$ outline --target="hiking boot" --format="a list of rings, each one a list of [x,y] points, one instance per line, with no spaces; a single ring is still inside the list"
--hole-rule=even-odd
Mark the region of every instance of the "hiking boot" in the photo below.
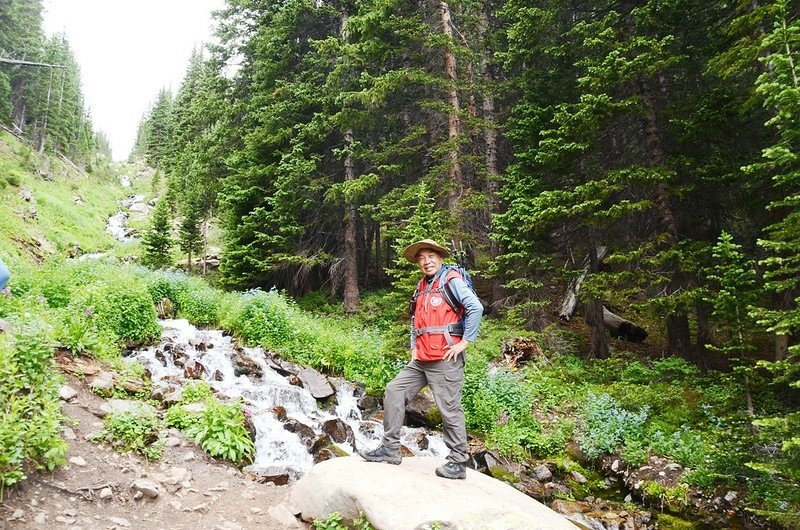
[[[453,462],[449,462],[435,469],[436,475],[448,479],[465,479],[466,475],[466,465],[464,464]]]
[[[400,464],[402,460],[399,450],[393,451],[380,444],[378,447],[370,451],[359,451],[358,454],[367,461],[374,462],[384,462],[396,465]]]

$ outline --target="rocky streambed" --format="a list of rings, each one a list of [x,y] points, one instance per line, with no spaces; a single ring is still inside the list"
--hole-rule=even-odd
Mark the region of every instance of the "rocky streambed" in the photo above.
[[[144,365],[152,381],[152,396],[167,406],[180,402],[185,383],[204,379],[221,399],[242,399],[256,449],[255,460],[244,471],[257,481],[281,485],[293,482],[316,462],[355,453],[356,449],[378,445],[382,432],[380,403],[354,384],[284,360],[263,348],[241,348],[223,331],[197,329],[184,320],[163,320],[164,332],[158,345],[130,352],[127,360]],[[700,491],[681,489],[679,478],[687,471],[675,463],[655,456],[638,468],[627,468],[619,458],[608,457],[590,466],[573,447],[574,459],[513,463],[488,450],[476,439],[471,439],[471,467],[510,484],[569,518],[580,527],[594,530],[680,528],[766,528],[756,520],[744,517],[738,506],[740,494],[734,491]],[[413,426],[403,428],[402,447],[404,456],[445,456],[448,451],[430,422],[433,399],[424,391],[409,406],[408,420]],[[113,374],[97,374],[90,383],[102,393],[103,387],[121,383]],[[680,514],[691,519],[692,523],[680,518]]]

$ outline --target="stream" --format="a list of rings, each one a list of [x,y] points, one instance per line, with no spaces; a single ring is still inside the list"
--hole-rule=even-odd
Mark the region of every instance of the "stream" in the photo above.
[[[276,371],[274,360],[270,361],[262,348],[239,348],[234,345],[231,337],[218,330],[204,330],[196,328],[185,320],[160,320],[164,330],[159,345],[133,351],[129,358],[139,362],[150,372],[154,388],[162,387],[169,391],[182,385],[186,380],[187,366],[200,367],[201,377],[220,397],[243,400],[245,412],[255,428],[255,459],[249,469],[257,474],[269,470],[284,469],[292,479],[297,478],[315,463],[306,441],[297,433],[288,431],[286,426],[300,424],[311,428],[316,436],[322,436],[324,424],[330,420],[338,419],[352,429],[355,447],[350,443],[337,443],[339,448],[350,454],[365,447],[372,448],[378,444],[383,432],[381,422],[363,418],[357,402],[364,392],[355,385],[340,379],[328,378],[333,396],[325,403],[329,405],[320,409],[317,400],[308,389],[290,382],[291,378]],[[448,453],[440,435],[417,428],[403,427],[401,443],[416,455],[443,457]],[[247,374],[241,373],[241,358],[258,366]],[[276,415],[276,407],[282,408],[281,413]],[[284,409],[287,417],[281,417]]]

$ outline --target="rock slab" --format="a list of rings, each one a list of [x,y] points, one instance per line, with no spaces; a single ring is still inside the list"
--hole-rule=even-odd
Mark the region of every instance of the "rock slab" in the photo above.
[[[324,519],[334,512],[340,512],[345,519],[355,520],[362,511],[377,530],[417,530],[438,523],[439,527],[455,530],[573,530],[578,528],[561,515],[503,482],[469,469],[465,480],[450,480],[436,477],[434,469],[445,462],[441,459],[429,457],[405,458],[400,466],[366,462],[357,457],[343,457],[324,461],[315,465],[292,486],[288,503],[299,511],[303,520]]]

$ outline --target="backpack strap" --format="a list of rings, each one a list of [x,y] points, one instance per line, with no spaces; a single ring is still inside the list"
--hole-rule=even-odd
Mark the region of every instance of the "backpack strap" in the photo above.
[[[460,315],[463,311],[463,307],[457,297],[453,287],[450,285],[451,275],[451,271],[455,271],[462,280],[465,280],[459,271],[454,267],[447,266],[448,270],[441,282],[440,288],[443,298],[453,311]]]

